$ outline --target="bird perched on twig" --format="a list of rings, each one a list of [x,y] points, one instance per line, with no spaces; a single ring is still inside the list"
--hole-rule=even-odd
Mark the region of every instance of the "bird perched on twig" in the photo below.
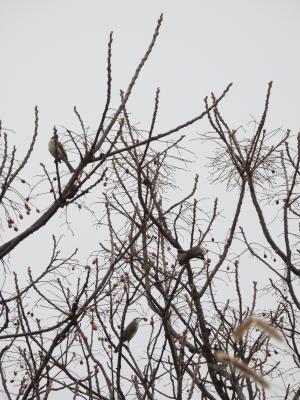
[[[55,159],[58,163],[62,161],[66,164],[68,168],[71,173],[74,172],[74,168],[73,168],[68,160],[68,157],[66,152],[62,144],[58,141],[57,136],[53,135],[50,139],[48,145],[48,149],[50,153]]]
[[[118,346],[116,347],[115,352],[116,354],[119,350],[121,342],[129,342],[133,337],[136,333],[139,327],[139,325],[140,321],[144,318],[136,318],[131,321],[125,329],[123,333],[123,335]]]
[[[204,260],[205,258],[206,251],[203,247],[198,244],[199,245],[194,246],[187,250],[178,249],[178,252],[177,259],[180,265],[183,265],[188,262],[192,259],[199,259]]]

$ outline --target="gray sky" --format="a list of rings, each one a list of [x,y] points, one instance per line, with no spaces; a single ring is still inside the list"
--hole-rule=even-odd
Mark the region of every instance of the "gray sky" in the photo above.
[[[232,128],[248,122],[253,114],[257,119],[261,115],[268,81],[274,79],[274,86],[269,117],[268,129],[283,127],[297,131],[300,127],[298,123],[300,82],[298,75],[300,70],[299,47],[298,36],[300,3],[296,1],[261,0],[243,1],[239,0],[197,1],[100,1],[55,0],[47,1],[29,0],[25,1],[1,0],[0,5],[0,38],[1,60],[0,87],[0,117],[4,126],[14,130],[10,135],[10,141],[17,143],[20,158],[24,151],[23,144],[28,145],[33,129],[33,110],[35,105],[39,105],[40,117],[40,127],[36,150],[31,160],[30,169],[35,175],[40,172],[39,162],[44,161],[47,167],[53,167],[53,161],[47,152],[47,144],[53,125],[63,125],[76,129],[80,128],[73,114],[73,106],[77,105],[86,124],[96,129],[106,98],[106,56],[109,31],[114,30],[113,57],[113,106],[117,105],[119,89],[125,88],[148,44],[160,13],[164,12],[164,20],[157,44],[137,83],[128,107],[134,121],[142,128],[149,129],[155,89],[160,86],[161,94],[157,133],[193,117],[203,110],[203,98],[213,90],[219,94],[230,81],[235,83],[221,108]],[[200,174],[200,185],[207,191],[202,195],[218,195],[219,188],[206,186],[207,172],[201,169],[212,149],[198,142],[193,142],[193,148],[199,159],[192,169]],[[207,126],[201,121],[187,130],[188,138],[193,138]],[[56,218],[47,229],[43,229],[37,234],[47,240],[54,228],[59,235]],[[31,241],[35,245],[35,235],[19,247],[21,256]],[[190,186],[190,182],[178,175],[179,185],[184,190]],[[82,245],[83,241],[79,234],[75,239],[71,237],[71,244],[75,246]],[[83,230],[80,220],[80,233],[85,234],[90,225],[90,220]],[[86,255],[94,244],[90,241],[86,244]],[[223,194],[221,207],[226,207],[227,196]]]
[[[299,21],[300,3],[296,0],[250,0],[184,1],[173,0],[155,1],[49,0],[0,0],[0,48],[1,52],[0,77],[0,118],[4,126],[16,132],[10,134],[10,141],[17,144],[20,157],[24,146],[29,144],[33,129],[33,111],[36,104],[40,108],[40,134],[31,166],[33,173],[38,173],[40,160],[53,167],[53,161],[48,155],[47,144],[53,125],[79,128],[73,113],[74,104],[78,107],[86,124],[96,129],[106,98],[106,56],[109,31],[114,30],[113,57],[113,99],[112,106],[116,106],[120,87],[125,88],[148,44],[160,13],[164,12],[164,20],[157,44],[134,90],[129,106],[134,121],[139,122],[142,128],[149,128],[154,95],[157,86],[161,87],[161,99],[157,131],[163,130],[193,117],[203,110],[203,98],[212,91],[220,93],[230,81],[234,86],[222,104],[222,109],[234,128],[248,122],[252,113],[258,119],[262,111],[268,80],[274,80],[274,86],[270,110],[269,129],[281,127],[290,128],[295,132],[300,129],[299,118],[300,67],[299,48]],[[16,250],[17,262],[12,269],[27,268],[27,262],[24,258],[24,250],[36,245],[36,238],[47,241],[57,224],[55,220]],[[211,149],[197,142],[195,151],[199,157],[195,169],[203,164]],[[192,137],[203,130],[204,124],[200,123],[188,129]],[[83,229],[75,240],[70,238],[72,245],[78,245],[86,233]],[[44,261],[43,248],[32,263]],[[86,245],[86,256],[94,244],[90,241]],[[206,174],[199,179],[205,185]]]
[[[97,122],[105,100],[106,44],[110,30],[114,30],[113,63],[114,93],[125,87],[152,34],[155,22],[160,12],[164,12],[164,22],[157,45],[136,88],[131,103],[131,109],[142,124],[146,125],[149,121],[154,89],[159,85],[162,89],[160,119],[161,126],[169,126],[192,116],[202,107],[202,98],[212,90],[219,91],[231,80],[235,85],[224,107],[234,122],[240,123],[249,119],[249,113],[260,113],[267,82],[272,79],[275,83],[272,104],[272,122],[275,126],[282,125],[297,129],[299,78],[299,60],[298,41],[300,5],[298,1],[259,0],[245,1],[154,1],[99,1],[55,0],[49,1],[27,0],[1,0],[0,5],[1,91],[0,106],[1,118],[7,126],[16,131],[23,138],[31,133],[33,107],[37,104],[40,108],[43,132],[39,140],[40,144],[54,123],[68,123],[73,120],[72,106],[77,105],[93,128]]]
[[[152,35],[159,13],[164,12],[164,20],[157,44],[135,88],[128,107],[134,121],[145,129],[149,128],[155,90],[158,85],[161,89],[160,109],[156,132],[168,128],[193,117],[203,110],[203,98],[212,91],[219,93],[231,81],[234,85],[221,107],[232,128],[248,122],[252,113],[257,119],[261,115],[268,80],[274,80],[268,129],[283,127],[296,131],[300,128],[298,123],[300,82],[298,75],[300,70],[299,45],[298,38],[300,1],[260,0],[176,1],[103,1],[53,0],[49,1],[29,0],[0,0],[0,47],[1,51],[0,96],[0,118],[5,126],[15,131],[10,140],[18,144],[18,150],[21,158],[23,143],[29,144],[33,128],[33,110],[35,105],[39,105],[40,117],[40,132],[31,170],[37,172],[39,162],[52,163],[47,150],[47,144],[53,125],[79,128],[73,113],[73,105],[77,106],[86,124],[95,129],[100,118],[106,97],[106,54],[109,31],[114,30],[113,57],[113,106],[117,105],[119,89],[125,88]],[[198,143],[195,150],[199,158],[199,166],[203,164],[211,149]],[[194,139],[196,133],[203,132],[205,124],[201,122],[188,129],[188,136]]]

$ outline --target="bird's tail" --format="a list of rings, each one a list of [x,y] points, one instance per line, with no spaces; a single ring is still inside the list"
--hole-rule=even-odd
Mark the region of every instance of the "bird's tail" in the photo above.
[[[70,163],[67,159],[62,160],[64,161],[68,168],[71,174],[72,173],[74,172],[74,169]]]

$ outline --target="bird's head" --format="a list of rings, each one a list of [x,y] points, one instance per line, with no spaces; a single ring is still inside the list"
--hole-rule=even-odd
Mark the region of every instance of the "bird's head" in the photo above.
[[[140,323],[143,319],[143,318],[138,317],[133,320],[137,323]]]

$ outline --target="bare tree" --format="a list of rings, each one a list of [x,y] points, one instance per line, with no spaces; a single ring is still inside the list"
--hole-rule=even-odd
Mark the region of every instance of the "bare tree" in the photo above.
[[[107,236],[92,253],[88,264],[78,259],[77,250],[63,251],[54,234],[52,254],[38,274],[28,268],[28,283],[20,282],[16,273],[13,277],[14,293],[4,285],[0,293],[0,374],[3,393],[10,399],[52,399],[57,392],[74,399],[161,399],[256,399],[265,398],[270,379],[286,383],[282,390],[286,399],[298,399],[300,394],[297,372],[299,368],[299,260],[298,239],[299,195],[297,191],[300,150],[300,138],[294,147],[290,132],[268,131],[265,126],[272,85],[270,83],[261,120],[253,121],[254,131],[249,134],[241,129],[232,129],[222,116],[218,106],[230,88],[230,83],[219,97],[204,98],[203,113],[163,133],[155,133],[159,106],[159,88],[155,95],[151,126],[146,131],[136,127],[126,106],[135,83],[154,46],[162,21],[160,16],[153,37],[126,90],[120,92],[120,105],[115,109],[110,108],[112,74],[111,70],[112,33],[108,43],[107,102],[98,128],[94,134],[88,130],[78,110],[73,109],[81,127],[80,133],[65,128],[63,140],[68,150],[75,152],[79,164],[67,170],[56,159],[53,172],[41,164],[42,174],[38,185],[31,185],[22,177],[23,169],[33,152],[38,129],[38,109],[35,110],[35,130],[29,149],[22,162],[16,161],[16,147],[10,148],[5,130],[1,129],[1,205],[8,227],[18,232],[18,221],[35,209],[33,199],[47,188],[53,198],[39,218],[20,233],[0,246],[0,252],[4,267],[9,263],[7,256],[22,242],[49,222],[60,209],[65,210],[74,205],[87,208],[98,217]],[[184,137],[174,135],[207,116],[214,133],[204,134],[203,138],[214,143],[215,151],[210,160],[211,176],[220,186],[224,181],[237,199],[231,220],[225,230],[217,198],[206,207],[202,207],[198,191],[198,176],[192,177],[186,171],[191,191],[179,199],[176,177],[177,171],[190,162],[190,153]],[[245,299],[240,283],[240,268],[250,257],[256,259],[262,267],[270,270],[270,284],[262,288],[259,281],[253,283],[252,300]],[[261,232],[261,242],[249,238],[247,230],[238,224],[248,191],[257,215],[257,227]],[[125,328],[134,317],[143,319],[139,328],[146,339],[141,344],[135,337],[129,342]],[[276,297],[274,304],[263,309],[257,305],[259,289]],[[227,300],[222,291],[222,283],[225,278],[231,288],[231,297]],[[223,224],[224,238],[215,241],[213,233]],[[274,203],[277,208],[273,228],[269,221]],[[23,184],[31,187],[31,196],[24,197]],[[38,308],[47,310],[47,316],[35,315]],[[105,189],[103,195],[97,190],[101,183]],[[89,204],[89,197],[98,199]]]

